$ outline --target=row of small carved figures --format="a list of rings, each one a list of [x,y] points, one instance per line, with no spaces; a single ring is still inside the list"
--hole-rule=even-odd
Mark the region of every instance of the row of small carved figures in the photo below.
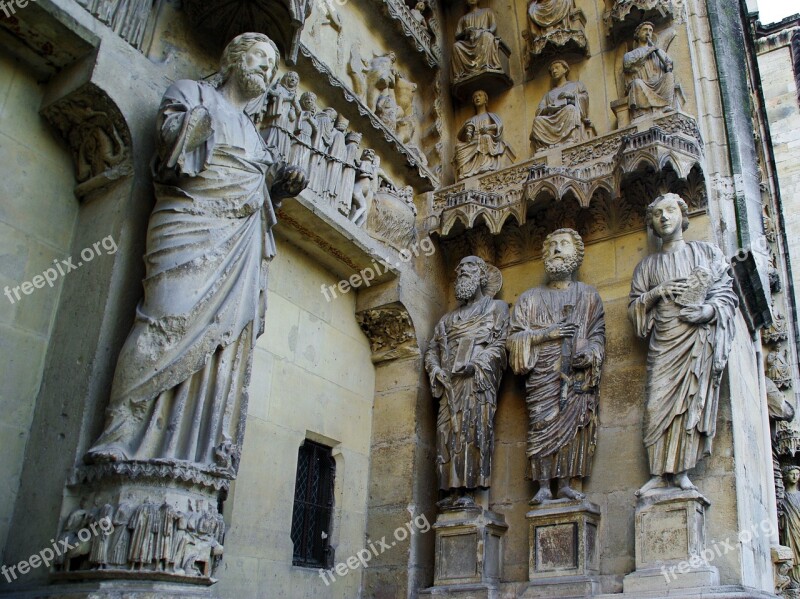
[[[189,510],[185,512],[177,509],[165,500],[161,505],[147,501],[137,507],[134,503],[122,502],[116,510],[109,503],[91,510],[77,509],[71,513],[59,538],[58,548],[63,550],[56,561],[57,568],[64,572],[89,569],[102,570],[106,569],[159,571],[189,577],[209,577],[222,559],[225,524],[222,516],[213,504],[206,510],[200,504],[196,510],[189,499]]]

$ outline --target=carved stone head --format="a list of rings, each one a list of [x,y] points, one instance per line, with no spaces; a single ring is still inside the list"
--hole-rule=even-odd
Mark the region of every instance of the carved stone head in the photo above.
[[[550,74],[552,79],[556,81],[569,74],[570,70],[569,64],[566,61],[559,59],[552,61],[548,67],[548,71]]]
[[[784,468],[784,477],[787,483],[791,485],[796,485],[800,479],[800,467],[795,465],[790,465]]]
[[[687,230],[689,226],[688,205],[681,197],[673,193],[666,193],[656,198],[646,209],[646,222],[648,227],[652,228],[655,234],[661,238],[672,235],[679,225],[681,228],[681,232]]]
[[[284,74],[281,80],[283,85],[288,89],[294,89],[298,86],[299,82],[299,76],[297,72],[293,71],[289,71]]]
[[[638,25],[634,32],[634,39],[643,43],[653,40],[654,27],[653,23],[649,21],[645,21]]]
[[[304,111],[316,112],[316,104],[317,96],[312,92],[306,92],[301,95],[300,100],[300,104]]]
[[[456,269],[455,296],[462,303],[467,303],[475,299],[479,288],[484,296],[494,297],[502,286],[502,276],[499,269],[486,263],[483,259],[477,256],[467,256],[461,260]]]
[[[488,94],[483,90],[476,90],[472,95],[472,102],[476,109],[480,106],[485,106],[488,101]]]
[[[550,280],[565,280],[571,278],[581,265],[584,257],[585,247],[581,237],[574,229],[563,228],[552,232],[545,239],[543,246],[543,256],[545,268]]]
[[[279,53],[276,45],[266,35],[259,33],[244,33],[234,38],[226,47],[221,57],[218,84],[222,85],[232,77],[236,77],[240,88],[251,97],[255,97],[266,92],[267,88],[277,72]]]

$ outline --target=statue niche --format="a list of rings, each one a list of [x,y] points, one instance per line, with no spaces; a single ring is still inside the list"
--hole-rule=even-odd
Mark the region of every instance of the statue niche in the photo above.
[[[510,50],[497,34],[497,25],[495,13],[489,8],[480,8],[477,0],[467,0],[469,11],[458,20],[451,58],[451,74],[452,88],[455,95],[462,99],[468,98],[473,92],[482,89],[494,91],[501,91],[512,86],[513,82],[508,75],[508,58]]]
[[[501,162],[506,156],[512,163],[516,157],[508,144],[503,141],[503,124],[499,116],[487,110],[488,95],[482,89],[473,93],[472,99],[476,114],[465,121],[458,133],[455,148],[454,162],[457,181],[483,173],[499,170]]]
[[[525,59],[525,67],[528,68],[543,58],[556,54],[573,53],[588,55],[588,44],[584,29],[586,20],[582,11],[576,8],[574,0],[530,0],[527,11],[528,19],[528,30],[523,33],[526,48]]]
[[[552,81],[552,89],[544,95],[537,108],[530,136],[531,146],[534,153],[540,149],[568,143],[579,143],[587,140],[594,135],[593,126],[588,118],[589,96],[585,85],[579,81],[573,82],[567,80],[569,66],[564,60],[555,60],[550,65],[549,70]]]

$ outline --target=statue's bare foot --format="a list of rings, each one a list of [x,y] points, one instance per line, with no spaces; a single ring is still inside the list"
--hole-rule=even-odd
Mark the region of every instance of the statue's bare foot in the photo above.
[[[538,505],[548,501],[552,501],[552,493],[548,485],[541,485],[539,491],[535,495],[529,502],[529,505]]]
[[[653,475],[650,480],[637,491],[635,493],[636,496],[639,497],[643,496],[654,488],[661,487],[665,486],[665,482],[663,477],[659,475]]]
[[[565,485],[559,487],[556,497],[564,499],[581,500],[585,499],[585,494],[572,489],[569,485],[565,484]]]
[[[693,490],[697,490],[697,487],[692,483],[688,477],[686,471],[679,473],[674,476],[674,484],[680,488],[685,491]]]

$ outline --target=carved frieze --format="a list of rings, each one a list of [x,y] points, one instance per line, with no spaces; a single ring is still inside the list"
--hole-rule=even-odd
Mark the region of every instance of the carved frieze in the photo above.
[[[331,85],[341,89],[346,100],[355,104],[360,114],[368,118],[370,122],[399,153],[404,156],[409,165],[415,168],[421,180],[420,191],[427,191],[433,189],[439,185],[439,177],[427,165],[427,161],[424,155],[417,147],[403,143],[398,134],[383,122],[358,94],[357,90],[353,90],[342,80],[304,44],[300,41],[299,46],[300,52],[304,57],[308,58],[315,69],[326,77]],[[363,81],[364,86],[363,93],[367,94],[367,83],[365,75]],[[354,79],[354,88],[358,86]]]
[[[422,8],[409,9],[403,0],[379,0],[383,5],[385,13],[397,23],[400,30],[412,43],[416,50],[423,53],[429,66],[438,67],[441,60],[441,50],[439,46],[439,40],[433,36],[423,14],[424,4]],[[432,0],[428,0],[429,5]]]
[[[156,16],[155,0],[77,0],[82,6],[100,21],[112,28],[117,34],[137,49],[142,50],[146,42],[145,35],[153,26],[153,22]]]
[[[506,221],[513,215],[519,224],[523,224],[529,216],[528,206],[543,201],[560,201],[568,197],[576,200],[579,206],[587,209],[599,192],[618,198],[627,194],[625,189],[637,184],[652,197],[666,191],[678,193],[685,197],[693,212],[704,209],[707,201],[702,171],[703,154],[702,147],[692,135],[687,135],[672,123],[675,133],[667,133],[660,128],[660,121],[656,121],[656,126],[641,132],[631,128],[562,151],[560,161],[564,166],[550,166],[546,163],[531,161],[492,173],[465,180],[457,187],[446,188],[437,192],[433,213],[439,222],[431,228],[446,237],[457,223],[468,229],[484,221],[493,234],[499,233]],[[681,119],[692,120],[687,115],[678,115]],[[683,128],[693,132],[694,128],[687,125]],[[642,178],[642,173],[655,173]]]
[[[92,84],[88,84],[42,109],[42,114],[58,131],[67,143],[72,153],[76,170],[76,194],[80,199],[91,192],[105,187],[114,181],[132,174],[131,149],[131,136],[125,119],[114,102],[103,92]]]
[[[416,338],[414,326],[410,316],[402,304],[396,303],[380,307],[357,312],[356,317],[360,327],[370,342],[372,353],[372,361],[375,363],[418,356],[420,351]]]

